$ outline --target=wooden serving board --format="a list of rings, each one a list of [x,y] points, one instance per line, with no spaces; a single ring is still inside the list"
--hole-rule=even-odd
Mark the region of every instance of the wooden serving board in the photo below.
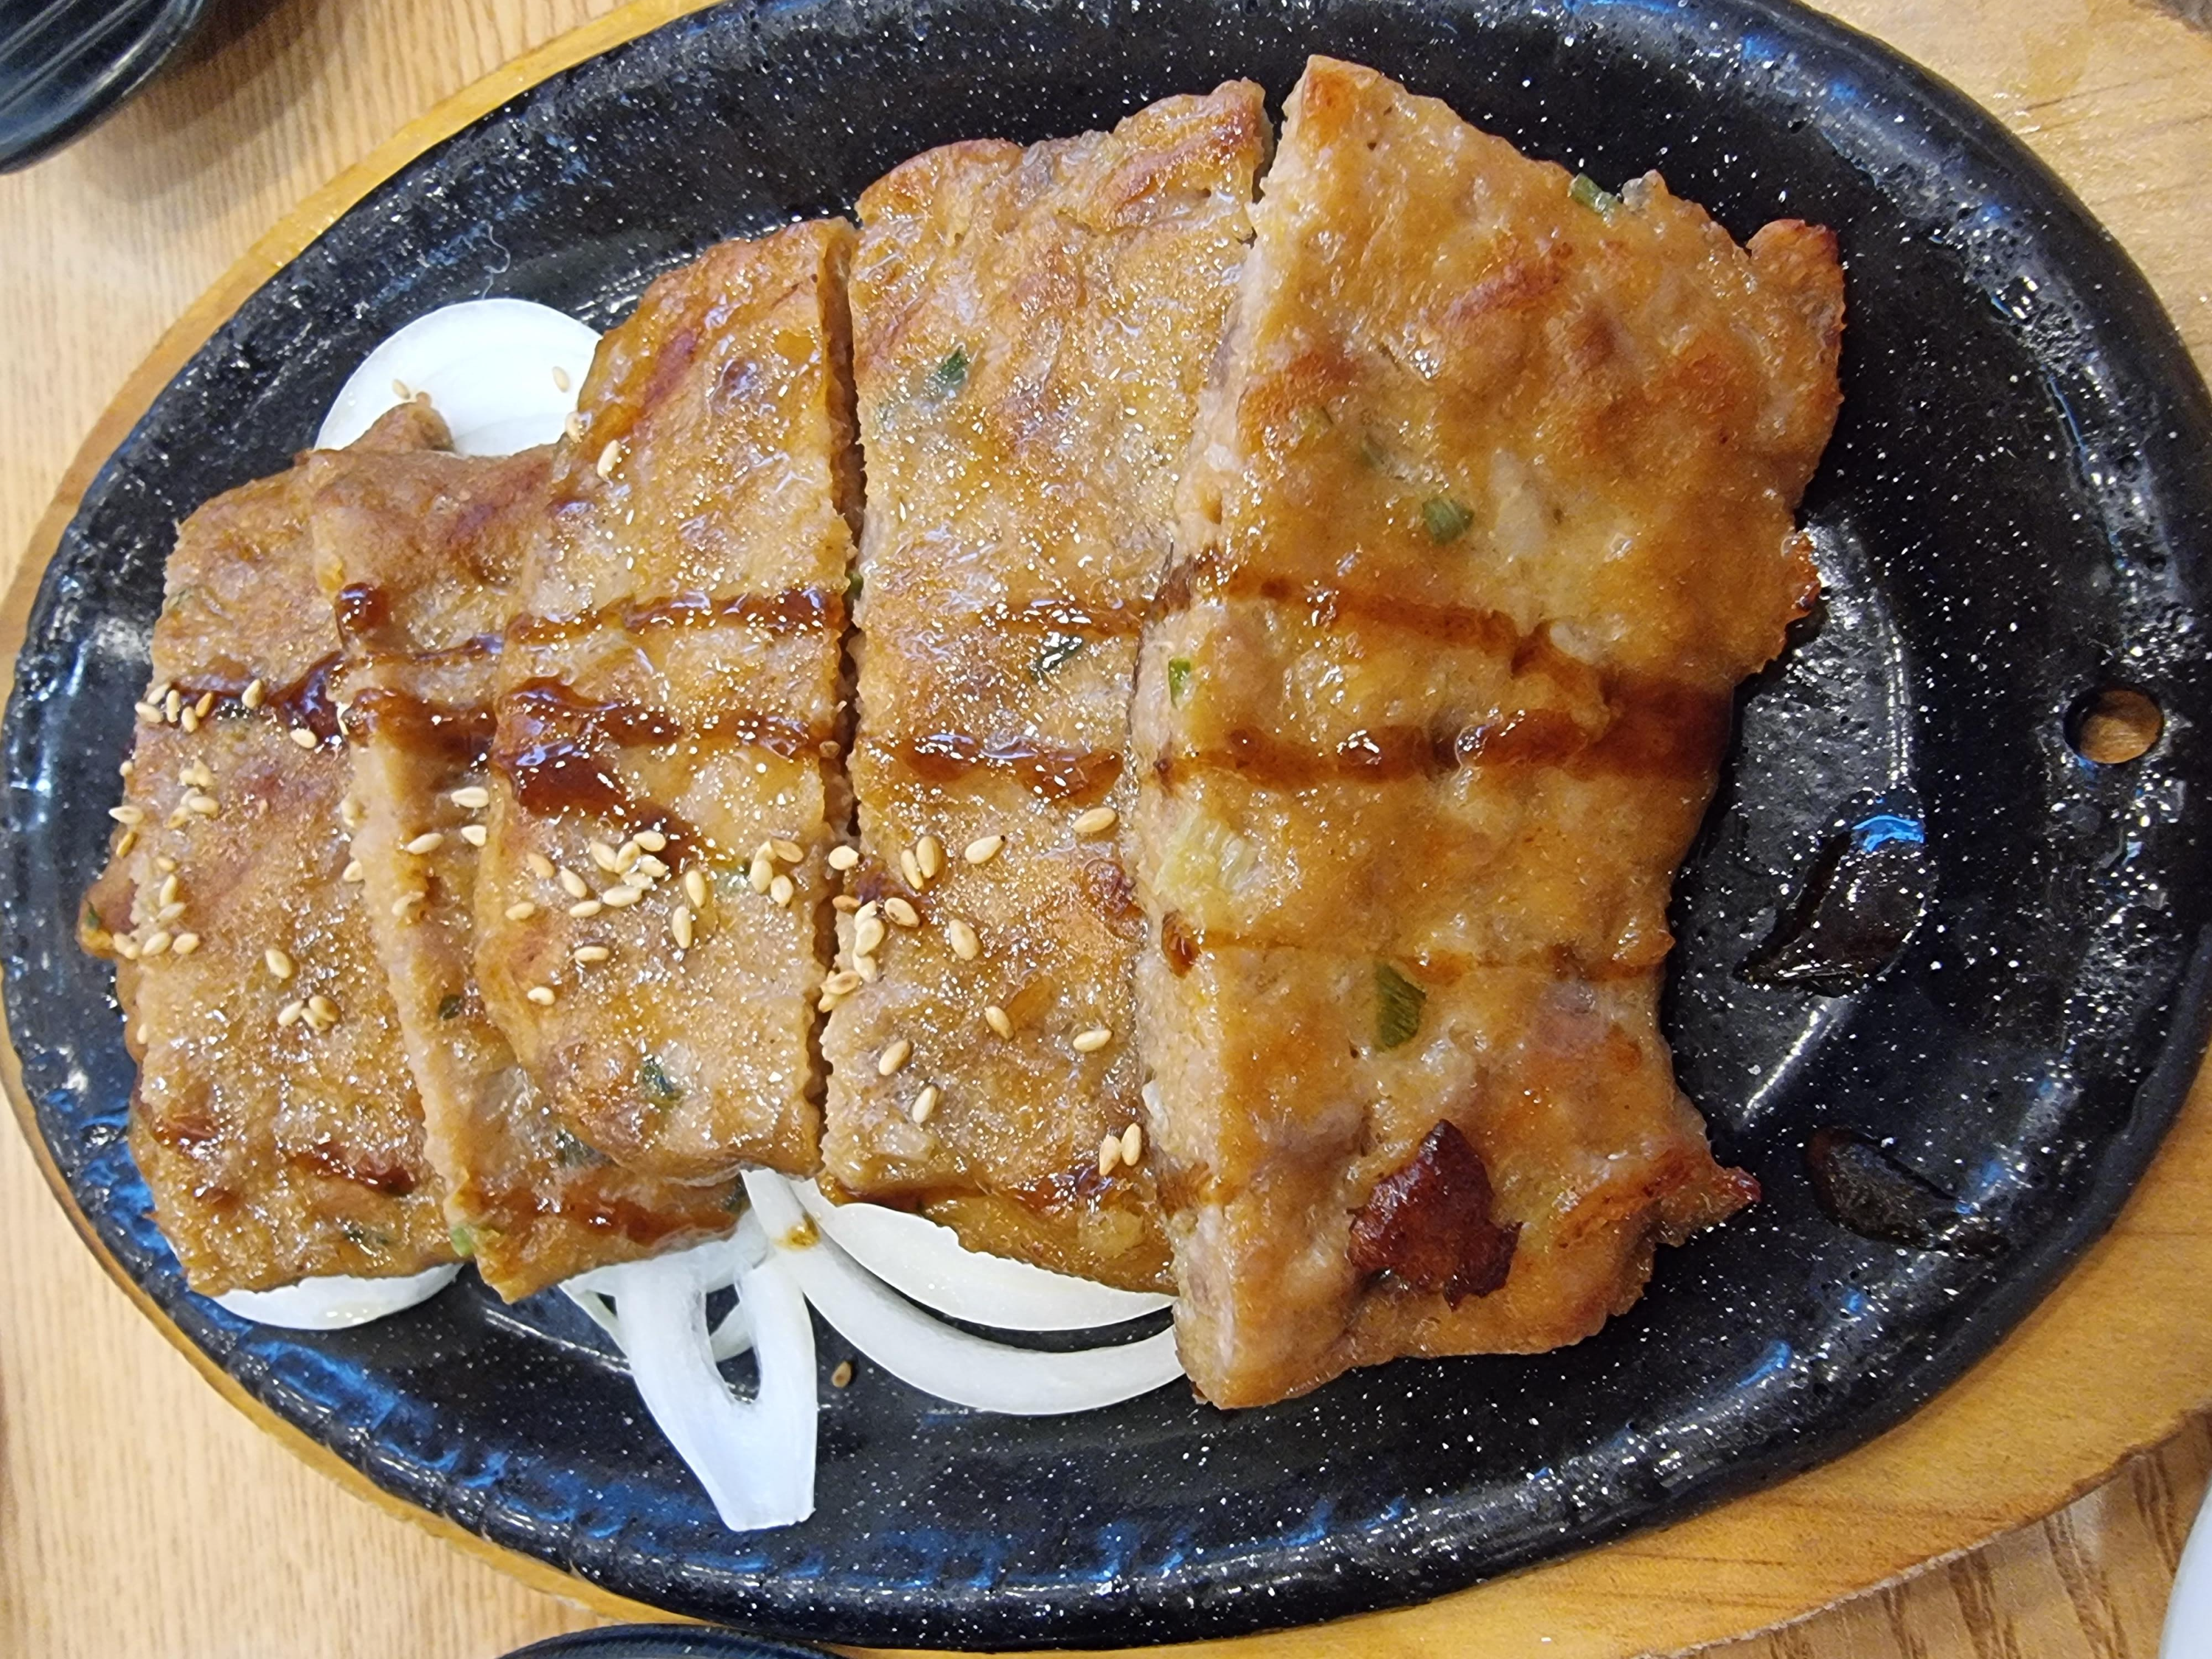
[[[1273,1659],[1312,1655],[1534,1655],[1593,1659],[1681,1650],[1784,1623],[1935,1562],[1960,1561],[1930,1592],[1896,1591],[1747,1645],[1739,1659],[1845,1655],[2151,1655],[2165,1582],[2212,1448],[2191,1416],[2212,1403],[2212,1080],[2202,1078],[2167,1144],[2112,1231],[1994,1355],[1902,1426],[1837,1462],[1711,1514],[1428,1605],[1307,1631],[1176,1650]],[[0,550],[14,585],[0,616],[0,662],[11,662],[38,575],[96,467],[169,377],[245,296],[398,166],[544,76],[695,8],[689,0],[384,0],[357,5],[238,0],[213,6],[205,39],[117,121],[57,161],[0,185]],[[535,1588],[490,1572],[307,1479],[204,1393],[158,1339],[173,1334],[127,1284],[112,1295],[33,1171],[61,1191],[38,1143],[0,1135],[0,1200],[11,1273],[0,1276],[0,1653],[482,1656],[594,1618],[650,1614],[396,1504],[241,1396],[180,1340],[175,1347],[252,1422],[341,1484]],[[2142,0],[1841,0],[1831,9],[1948,76],[2007,121],[2067,179],[2147,270],[2202,368],[2212,365],[2212,32]],[[2095,1490],[2064,1517],[1988,1550],[1977,1547]],[[27,1116],[10,1048],[0,1063],[20,1116]],[[2130,1453],[2162,1448],[2106,1485]]]

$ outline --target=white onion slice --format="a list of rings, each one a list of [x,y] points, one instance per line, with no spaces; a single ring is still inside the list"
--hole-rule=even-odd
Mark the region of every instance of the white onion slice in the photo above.
[[[1182,1375],[1170,1331],[1132,1343],[1059,1353],[1042,1352],[990,1342],[937,1321],[868,1274],[807,1221],[807,1215],[784,1178],[769,1171],[748,1171],[744,1177],[749,1195],[780,1261],[790,1266],[808,1301],[855,1346],[899,1379],[937,1398],[973,1408],[1016,1415],[1049,1415],[1097,1409],[1147,1392]]]
[[[747,1212],[731,1237],[712,1241],[680,1254],[692,1259],[690,1269],[698,1279],[703,1294],[730,1287],[738,1275],[766,1259],[770,1250],[757,1218]],[[563,1282],[557,1287],[621,1347],[626,1346],[619,1310],[610,1304],[607,1276],[614,1269],[604,1267],[584,1272]],[[710,1337],[710,1350],[717,1363],[749,1351],[754,1341],[741,1298],[715,1327]]]
[[[757,1350],[761,1380],[755,1399],[736,1399],[716,1370],[705,1321],[704,1300],[719,1276],[726,1282],[740,1246],[731,1240],[715,1245],[592,1271],[584,1294],[614,1297],[614,1329],[647,1412],[707,1492],[724,1524],[736,1532],[777,1527],[804,1520],[813,1512],[817,1401],[813,1333],[804,1298],[787,1263],[776,1255],[744,1268],[736,1279],[745,1322]]]
[[[424,392],[448,426],[455,451],[464,455],[501,455],[558,439],[591,365],[599,336],[586,324],[548,307],[516,298],[470,301],[439,308],[410,323],[380,343],[345,383],[323,422],[315,442],[321,448],[343,447],[363,434],[377,418],[413,394]]]
[[[362,1325],[419,1304],[442,1291],[459,1272],[459,1264],[447,1264],[408,1277],[368,1279],[343,1275],[319,1276],[268,1291],[231,1291],[212,1298],[228,1311],[258,1323],[298,1330],[332,1330]]]
[[[1173,1298],[1163,1294],[1124,1290],[967,1249],[952,1230],[918,1215],[868,1203],[833,1204],[811,1180],[788,1182],[808,1215],[854,1262],[911,1299],[957,1319],[1011,1330],[1054,1331],[1109,1327],[1168,1307]]]

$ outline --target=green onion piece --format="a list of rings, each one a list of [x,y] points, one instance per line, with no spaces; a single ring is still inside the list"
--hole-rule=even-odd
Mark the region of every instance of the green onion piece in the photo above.
[[[957,392],[963,386],[969,370],[969,360],[963,346],[956,346],[930,373],[927,384],[929,395],[939,398],[947,398]]]
[[[1193,664],[1188,658],[1176,657],[1170,659],[1167,669],[1171,705],[1179,707],[1184,701],[1188,690],[1194,671]]]
[[[569,1168],[594,1166],[607,1162],[604,1156],[566,1127],[556,1126],[555,1151],[556,1160],[561,1165]]]
[[[1473,514],[1468,507],[1448,495],[1432,496],[1423,502],[1421,511],[1423,520],[1432,540],[1438,544],[1448,544],[1463,534],[1473,524]]]
[[[98,932],[106,932],[104,921],[88,897],[83,904],[80,925],[85,931]]]
[[[1376,1046],[1383,1050],[1399,1047],[1412,1039],[1419,1028],[1427,994],[1387,963],[1378,963],[1374,969],[1377,999]]]
[[[1620,205],[1620,198],[1607,191],[1588,175],[1577,173],[1570,185],[1570,197],[1584,206],[1602,215],[1609,214]]]
[[[1089,641],[1079,635],[1050,633],[1033,667],[1033,676],[1040,681],[1070,660],[1085,648]]]
[[[442,1021],[450,1020],[460,1015],[464,1006],[464,998],[459,993],[450,993],[442,997],[438,1006],[438,1017]]]
[[[849,600],[857,601],[863,592],[864,580],[862,573],[856,568],[848,574],[847,595]]]
[[[1370,434],[1363,434],[1359,447],[1359,453],[1364,462],[1372,469],[1382,471],[1389,471],[1390,457],[1380,443]]]
[[[452,1245],[456,1254],[465,1259],[475,1255],[475,1243],[470,1229],[465,1224],[454,1224],[450,1230]]]
[[[657,1106],[664,1108],[672,1105],[683,1098],[684,1088],[672,1079],[655,1056],[648,1054],[641,1059],[638,1073],[640,1085],[650,1101]]]

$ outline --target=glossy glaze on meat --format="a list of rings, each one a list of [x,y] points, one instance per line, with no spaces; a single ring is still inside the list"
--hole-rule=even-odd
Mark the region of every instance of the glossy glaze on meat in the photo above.
[[[424,1152],[422,1116],[357,884],[347,884],[349,761],[337,732],[337,702],[345,693],[331,609],[315,581],[311,503],[320,483],[389,465],[390,423],[350,451],[314,456],[287,473],[217,496],[185,521],[167,566],[165,602],[152,637],[153,682],[135,734],[113,860],[88,899],[82,926],[88,947],[116,959],[127,1038],[139,1065],[130,1145],[153,1194],[156,1216],[196,1291],[266,1289],[319,1274],[403,1275],[453,1259],[438,1180]]]
[[[1745,248],[1650,175],[1612,198],[1362,69],[1316,58],[1290,101],[1281,150],[1264,185],[1224,376],[1186,478],[1176,564],[1143,647],[1133,718],[1141,779],[1135,872],[1155,940],[1139,966],[1142,1041],[1161,1086],[1150,1123],[1182,1293],[1177,1329],[1193,1381],[1219,1405],[1264,1404],[1395,1354],[1540,1350],[1581,1339],[1639,1296],[1656,1242],[1678,1240],[1747,1202],[1754,1183],[1714,1163],[1656,1026],[1669,887],[1713,789],[1737,683],[1771,658],[1814,593],[1814,572],[1790,515],[1834,420],[1842,294],[1832,236],[1794,222],[1768,226]],[[1476,1163],[1430,1150],[1438,1125],[1450,1125]]]
[[[500,662],[488,843],[477,874],[476,971],[486,1006],[544,1097],[591,1146],[639,1173],[712,1182],[750,1163],[805,1174],[816,1164],[821,1085],[812,1047],[813,1001],[825,969],[826,846],[844,815],[838,681],[857,482],[845,364],[844,276],[854,233],[842,222],[816,222],[720,246],[653,284],[631,318],[603,341],[571,431],[553,456],[550,527],[525,571],[517,595],[530,620],[509,631]]]
[[[823,1155],[830,1183],[855,1195],[923,1207],[976,1247],[1129,1286],[1163,1283],[1166,1260],[1146,1165],[1101,1156],[1141,1115],[1130,971],[1141,931],[1117,823],[1134,799],[1124,752],[1137,635],[1170,544],[1175,484],[1249,234],[1247,210],[1267,142],[1259,88],[1242,82],[1150,106],[1109,133],[1037,145],[962,143],[916,156],[866,191],[853,283],[855,374],[870,495],[857,634],[859,726],[851,771],[860,810],[860,848],[823,1048],[832,1069]]]
[[[447,1218],[486,1282],[511,1300],[595,1267],[698,1242],[732,1225],[733,1183],[685,1184],[629,1172],[597,1151],[538,1093],[485,1007],[473,973],[476,869],[486,830],[496,672],[521,567],[544,526],[552,452],[543,448],[492,460],[446,453],[442,425],[425,410],[412,405],[386,420],[406,423],[418,447],[372,471],[343,469],[315,491],[312,519],[319,576],[335,606],[348,659],[346,730],[362,821],[351,841],[356,869],[424,1110],[428,1153],[445,1188]]]

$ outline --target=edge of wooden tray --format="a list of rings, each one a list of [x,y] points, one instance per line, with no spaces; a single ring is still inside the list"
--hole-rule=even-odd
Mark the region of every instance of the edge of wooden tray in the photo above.
[[[1612,1659],[1694,1649],[1797,1621],[1842,1600],[1954,1558],[2063,1506],[2212,1402],[2212,1321],[2192,1317],[2212,1262],[2212,1073],[2203,1073],[2156,1157],[2112,1228],[1996,1350],[1899,1425],[1822,1467],[1691,1518],[1432,1601],[1316,1626],[1159,1650],[1164,1653],[1279,1659],[1541,1650],[1550,1659]],[[125,384],[86,438],[36,528],[0,612],[0,696],[12,688],[14,661],[46,567],[97,471],[174,374],[239,306],[370,191],[421,154],[550,76],[700,9],[709,0],[635,0],[497,69],[417,118],[289,212],[186,310]],[[617,1618],[664,1621],[672,1616],[494,1543],[393,1497],[255,1399],[194,1345],[119,1266],[76,1205],[39,1130],[10,1035],[0,1079],[40,1170],[86,1245],[123,1291],[217,1393],[303,1461],[359,1497],[538,1589]]]

